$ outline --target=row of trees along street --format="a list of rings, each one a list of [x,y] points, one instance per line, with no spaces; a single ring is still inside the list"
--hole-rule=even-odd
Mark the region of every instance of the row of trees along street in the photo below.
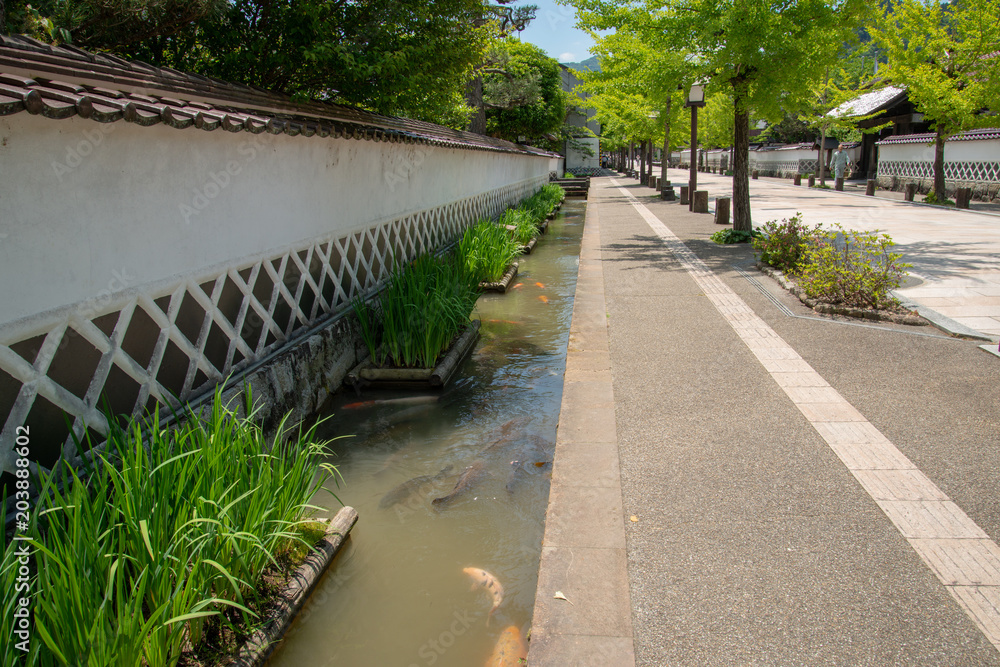
[[[603,126],[602,145],[607,150],[646,140],[661,142],[665,153],[689,143],[686,137],[685,93],[694,82],[704,83],[709,94],[699,127],[699,143],[711,147],[733,147],[733,229],[751,230],[749,191],[749,139],[751,122],[768,121],[773,138],[805,140],[830,133],[844,140],[859,136],[848,104],[840,117],[828,112],[865,91],[890,85],[906,87],[910,99],[938,133],[935,163],[935,197],[944,201],[943,152],[945,138],[963,130],[1000,125],[1000,30],[1000,0],[960,0],[940,4],[937,0],[900,0],[878,3],[854,0],[679,0],[664,2],[631,0],[566,0],[576,8],[579,24],[593,35],[602,70],[585,75],[585,88]]]
[[[705,83],[709,94],[699,130],[699,144],[710,147],[733,147],[733,227],[750,229],[748,148],[751,124],[767,120],[771,140],[800,141],[831,135],[843,140],[859,138],[849,107],[839,117],[828,112],[864,91],[887,85],[904,86],[917,109],[937,132],[934,196],[944,200],[943,150],[945,137],[964,130],[1000,124],[1000,0],[887,0],[882,3],[850,0],[564,0],[576,9],[578,25],[594,35],[600,70],[580,75],[603,127],[602,146],[610,150],[638,141],[662,143],[665,154],[686,143],[684,99],[692,83]],[[540,50],[513,37],[534,18],[537,7],[506,0],[109,0],[0,0],[0,29],[55,43],[66,43],[263,88],[301,98],[325,99],[390,115],[401,115],[554,149],[579,131],[564,124],[567,107],[580,102],[561,91],[559,65]]]

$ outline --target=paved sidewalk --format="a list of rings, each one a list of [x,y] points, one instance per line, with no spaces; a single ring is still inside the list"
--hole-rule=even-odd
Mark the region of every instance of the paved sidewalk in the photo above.
[[[1000,482],[994,473],[1000,468],[1000,361],[970,341],[945,336],[934,328],[868,324],[818,316],[753,269],[750,248],[711,244],[712,219],[656,198],[632,179],[592,179],[587,224],[601,242],[581,256],[581,277],[571,342],[529,661],[529,665],[874,665],[1000,665]],[[627,558],[627,591],[618,566],[584,565],[584,558],[599,549],[618,554],[622,530]],[[625,602],[631,607],[631,619],[616,618]],[[617,457],[606,450],[607,437],[617,440]],[[606,422],[607,406],[614,406],[614,424]]]
[[[828,191],[793,185],[788,181],[765,179],[751,182],[751,206],[754,225],[759,226],[770,220],[779,220],[801,212],[807,225],[841,223],[845,228],[865,231],[878,230],[890,234],[907,263],[911,263],[913,279],[898,291],[904,296],[968,327],[994,338],[1000,337],[1000,216],[912,203],[854,193]],[[713,211],[715,197],[732,195],[731,177],[698,173],[698,189],[708,190]],[[670,176],[675,185],[686,184],[689,172],[671,169]]]

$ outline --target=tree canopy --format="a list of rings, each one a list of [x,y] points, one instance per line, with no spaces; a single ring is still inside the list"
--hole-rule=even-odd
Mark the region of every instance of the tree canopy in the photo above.
[[[495,43],[487,52],[485,59],[486,66],[481,70],[483,77],[483,97],[486,110],[486,133],[496,137],[540,146],[551,145],[561,129],[566,116],[566,96],[562,89],[559,64],[537,47],[514,38],[506,38]]]
[[[383,114],[402,115],[463,127],[470,112],[464,101],[465,85],[482,58],[494,25],[480,20],[487,5],[481,0],[361,0],[353,3],[334,0],[41,0],[31,7],[22,0],[8,1],[8,28],[15,32],[26,31],[48,41],[68,41],[88,49],[108,51],[154,64],[204,74],[300,97],[316,97],[363,107]]]
[[[977,127],[996,126],[996,118],[982,112],[1000,110],[1000,0],[958,0],[946,5],[933,0],[901,0],[882,16],[872,31],[872,37],[887,59],[888,67],[882,71],[886,81],[905,87],[910,100],[927,119],[938,134],[935,151],[934,188],[935,198],[942,201],[945,197],[943,162],[944,141],[950,135]]]

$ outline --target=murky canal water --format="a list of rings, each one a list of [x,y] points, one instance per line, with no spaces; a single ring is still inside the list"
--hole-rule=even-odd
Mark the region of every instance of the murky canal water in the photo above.
[[[314,598],[270,662],[272,666],[334,665],[351,667],[484,666],[505,629],[511,626],[526,634],[531,619],[576,280],[585,204],[569,199],[532,254],[523,258],[514,288],[505,295],[483,295],[474,314],[482,319],[482,337],[444,393],[424,393],[430,403],[392,402],[415,393],[366,391],[360,398],[350,392],[333,397],[322,435],[356,434],[335,443],[335,462],[343,477],[337,496],[360,513],[359,521]],[[493,574],[504,590],[503,601],[492,615],[493,599],[485,589],[470,590],[473,580],[464,568],[480,568]],[[450,495],[469,465],[468,486],[447,502],[432,502]],[[337,507],[327,495],[319,501]]]

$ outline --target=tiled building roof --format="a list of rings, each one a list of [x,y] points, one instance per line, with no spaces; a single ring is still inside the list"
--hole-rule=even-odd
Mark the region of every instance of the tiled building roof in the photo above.
[[[826,116],[847,117],[866,116],[888,107],[902,99],[906,94],[906,89],[892,86],[886,87],[863,94],[842,104],[830,111]]]
[[[50,46],[23,36],[0,36],[0,116],[26,112],[57,120],[77,116],[105,124],[123,120],[142,126],[164,124],[178,129],[195,128],[199,130],[280,134],[308,137],[341,137],[396,142],[418,143],[463,149],[541,155],[555,155],[540,149],[411,119],[382,116],[350,107],[320,101],[296,102],[283,95],[257,88],[123,59],[108,54],[92,53],[70,46]]]
[[[983,129],[972,130],[948,137],[947,141],[970,141],[995,140],[1000,139],[1000,128],[987,128]],[[932,143],[936,140],[937,133],[922,133],[920,134],[915,134],[892,136],[877,142],[879,146],[883,145],[917,143],[923,143],[927,144]]]

